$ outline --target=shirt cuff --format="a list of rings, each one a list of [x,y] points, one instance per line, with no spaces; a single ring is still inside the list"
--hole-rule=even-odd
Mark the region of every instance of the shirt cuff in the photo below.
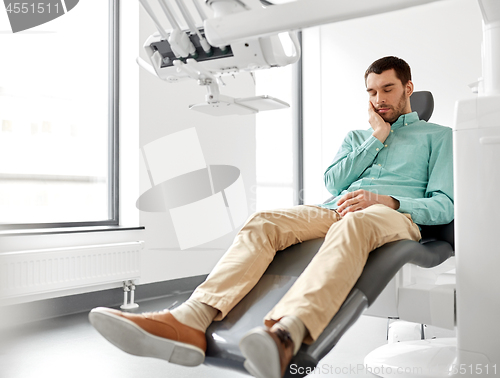
[[[407,213],[411,215],[413,211],[413,203],[411,199],[401,198],[397,196],[390,196],[393,198],[399,201],[400,207],[396,210],[402,213]]]
[[[370,153],[374,156],[375,156],[384,148],[384,144],[382,142],[372,135],[361,145],[362,148]]]

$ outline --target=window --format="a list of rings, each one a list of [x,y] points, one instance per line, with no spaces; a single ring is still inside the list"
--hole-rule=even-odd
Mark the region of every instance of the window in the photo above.
[[[0,46],[3,55],[0,61],[0,229],[103,225],[118,224],[117,159],[117,82],[117,40],[118,0],[86,0],[81,2],[66,14],[47,23],[19,33],[0,33]],[[2,14],[0,20],[1,29],[8,30],[7,16]]]

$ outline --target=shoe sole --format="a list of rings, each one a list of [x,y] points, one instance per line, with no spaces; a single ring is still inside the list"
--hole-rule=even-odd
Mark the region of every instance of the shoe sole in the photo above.
[[[175,364],[186,366],[197,366],[203,363],[205,358],[205,354],[203,350],[195,346],[188,344],[156,336],[147,332],[131,321],[120,316],[103,311],[96,310],[92,310],[89,315],[90,322],[93,326],[104,338],[117,347],[127,353],[137,356],[157,358],[162,359]]]
[[[254,329],[245,335],[241,340],[239,344],[240,349],[243,355],[246,359],[244,366],[249,373],[255,377],[260,378],[281,378],[281,371],[279,353],[275,342],[268,334],[261,329]]]

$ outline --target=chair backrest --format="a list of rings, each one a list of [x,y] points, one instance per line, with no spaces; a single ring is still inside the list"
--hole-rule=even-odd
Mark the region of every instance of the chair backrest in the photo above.
[[[434,106],[434,101],[432,93],[428,91],[417,91],[412,94],[410,98],[411,107],[413,111],[416,111],[420,119],[427,121],[429,120],[433,112]]]
[[[454,220],[448,224],[431,226],[421,226],[421,234],[422,238],[420,241],[421,245],[432,241],[444,241],[450,244],[454,251]]]
[[[430,226],[420,226],[422,236],[421,243],[426,243],[430,241],[434,241],[439,240],[448,242],[454,249],[454,221],[446,225]],[[434,106],[434,101],[432,93],[428,91],[415,91],[410,98],[411,106],[412,110],[417,112],[420,119],[427,121],[429,120],[433,112]]]

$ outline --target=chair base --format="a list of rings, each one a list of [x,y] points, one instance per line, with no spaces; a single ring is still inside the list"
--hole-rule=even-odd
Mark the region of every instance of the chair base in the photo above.
[[[457,371],[457,374],[453,374],[454,370],[460,370],[456,367],[457,355],[457,342],[456,338],[444,338],[438,339],[406,341],[395,343],[387,344],[376,349],[366,356],[364,360],[366,370],[379,377],[394,377],[395,373],[399,378],[424,378],[457,377],[461,374]]]

